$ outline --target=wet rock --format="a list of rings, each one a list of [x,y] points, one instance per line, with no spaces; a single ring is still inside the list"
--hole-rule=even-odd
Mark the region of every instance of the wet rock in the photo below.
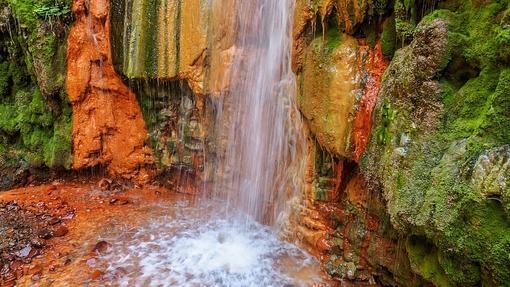
[[[487,151],[480,155],[474,166],[472,176],[472,184],[480,193],[486,197],[491,197],[498,198],[510,196],[510,194],[506,194],[510,186],[510,145],[507,145],[495,148]]]
[[[29,245],[26,246],[20,250],[16,252],[15,251],[15,255],[21,258],[25,258],[29,256],[31,251],[32,251],[32,247]]]
[[[46,228],[42,230],[38,233],[39,238],[44,239],[49,239],[53,237],[53,234],[51,230]]]
[[[18,260],[17,260],[16,260],[12,262],[10,266],[11,271],[12,270],[17,270],[20,266],[21,268],[22,262]]]
[[[90,277],[92,280],[96,280],[103,276],[104,274],[105,273],[101,271],[96,269],[96,270],[93,271]]]
[[[16,278],[14,274],[11,272],[10,272],[3,275],[3,279],[2,286],[8,287],[15,286],[15,282]]]
[[[68,228],[62,225],[59,226],[52,231],[54,237],[60,237],[64,236],[69,232]]]
[[[311,130],[316,137],[318,142],[331,153],[347,157],[352,157],[352,148],[348,134],[352,127],[352,115],[356,113],[356,108],[362,93],[361,83],[357,80],[360,76],[356,68],[359,55],[358,43],[356,39],[347,35],[342,35],[342,42],[326,55],[324,47],[324,41],[320,38],[315,39],[307,49],[302,77],[306,79],[302,88],[302,95],[298,103],[303,116],[309,121]]]
[[[41,278],[41,274],[37,273],[37,274],[32,275],[31,280],[35,282],[39,281]]]
[[[37,248],[41,248],[45,246],[45,241],[41,239],[37,238],[33,238],[30,243],[33,247]]]
[[[41,274],[42,272],[42,266],[37,264],[37,265],[32,266],[29,270],[29,274],[33,274],[31,275],[37,274]]]
[[[441,104],[439,100],[442,92],[439,84],[435,79],[436,75],[446,66],[449,54],[448,45],[448,33],[446,20],[436,19],[432,21],[418,25],[414,35],[414,39],[411,45],[398,50],[394,57],[385,74],[385,78],[381,88],[380,97],[384,98],[391,97],[398,101],[399,104],[411,107],[416,119],[431,127],[436,126],[438,114],[441,110]]]
[[[48,220],[48,224],[53,225],[55,225],[61,222],[62,221],[58,218],[54,217]]]
[[[99,188],[104,191],[109,190],[112,183],[112,180],[105,178],[104,178],[100,180],[98,184]]]
[[[348,279],[352,280],[356,279],[356,273],[357,269],[355,264],[352,262],[346,262],[348,263],[344,263],[339,267],[342,269],[341,272],[343,274],[344,278],[348,278]]]
[[[56,272],[60,266],[61,265],[57,262],[56,261],[52,261],[49,266],[48,269],[51,272]]]
[[[104,254],[111,246],[111,244],[105,241],[100,241],[94,246],[93,251],[99,254]]]
[[[14,235],[14,229],[12,228],[10,228],[6,230],[5,233],[6,236],[10,237]]]
[[[90,258],[86,260],[85,261],[85,262],[88,266],[93,267],[96,265],[97,261],[95,258]]]
[[[35,282],[39,281],[41,279],[42,275],[42,273],[43,269],[41,265],[38,264],[33,266],[28,270],[28,274],[32,275],[31,276],[31,280]]]
[[[109,203],[112,205],[125,205],[131,203],[131,201],[129,199],[121,197],[115,197],[111,199]]]

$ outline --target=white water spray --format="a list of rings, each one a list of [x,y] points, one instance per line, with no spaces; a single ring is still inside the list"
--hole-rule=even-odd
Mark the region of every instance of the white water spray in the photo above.
[[[304,171],[306,147],[301,118],[297,109],[296,96],[296,82],[291,67],[292,33],[294,6],[294,0],[254,0],[252,1],[235,1],[234,21],[236,28],[233,41],[233,59],[229,71],[221,81],[228,83],[228,88],[215,101],[218,142],[225,148],[217,157],[216,166],[215,194],[227,200],[228,205],[243,211],[257,221],[273,225],[285,212],[285,202],[291,197],[300,194]]]
[[[227,69],[228,73],[212,75],[227,84],[227,88],[213,98],[215,115],[216,157],[211,163],[215,172],[213,192],[218,198],[181,206],[169,207],[172,212],[164,212],[168,216],[151,218],[150,223],[142,226],[133,234],[123,235],[123,240],[114,240],[113,252],[104,258],[108,265],[106,279],[123,286],[308,286],[321,282],[319,264],[315,259],[290,243],[278,240],[277,232],[259,223],[278,226],[288,212],[288,200],[301,194],[306,160],[306,144],[300,115],[297,109],[295,76],[291,69],[291,53],[294,0],[211,0],[223,9],[219,15],[213,15],[222,26],[233,21],[221,17],[234,17],[232,48],[232,62]],[[234,15],[227,13],[226,9],[234,9]]]

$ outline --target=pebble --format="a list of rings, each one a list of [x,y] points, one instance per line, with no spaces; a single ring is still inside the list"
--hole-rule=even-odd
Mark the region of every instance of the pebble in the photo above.
[[[53,225],[55,225],[61,222],[62,221],[58,218],[55,217],[51,218],[48,222],[48,224]]]
[[[16,252],[15,251],[15,255],[19,257],[24,258],[28,257],[31,251],[32,251],[32,247],[30,245],[26,245],[25,247],[20,250]]]
[[[69,229],[62,225],[61,225],[54,229],[53,232],[53,236],[56,237],[60,237],[64,236],[68,233]]]
[[[51,231],[52,230],[46,229],[42,229],[38,234],[39,238],[46,239],[51,239],[49,238],[53,237],[53,235]]]
[[[103,254],[109,249],[110,245],[108,242],[104,241],[101,241],[97,242],[93,249],[93,251],[99,254]]]
[[[96,269],[96,270],[93,271],[90,277],[92,280],[96,280],[100,278],[100,277],[104,275],[105,274],[101,271]]]

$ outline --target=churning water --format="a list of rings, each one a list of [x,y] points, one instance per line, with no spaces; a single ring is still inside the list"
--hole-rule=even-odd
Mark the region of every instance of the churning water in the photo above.
[[[111,252],[101,259],[108,264],[103,283],[124,286],[307,286],[321,282],[319,265],[316,260],[293,245],[279,240],[274,231],[250,219],[240,220],[244,215],[233,216],[234,219],[225,220],[220,213],[225,210],[219,207],[218,202],[210,203],[206,206],[192,206],[182,201],[172,207],[152,207],[167,215],[150,219],[133,233],[122,236],[122,240],[114,240]]]
[[[315,259],[293,245],[278,239],[278,229],[267,226],[278,226],[288,213],[286,202],[300,194],[304,172],[306,145],[300,116],[297,109],[295,77],[291,69],[291,53],[294,0],[256,0],[244,1],[212,0],[227,3],[224,9],[234,9],[233,15],[226,13],[226,17],[233,17],[232,58],[222,81],[229,84],[218,96],[213,97],[216,144],[215,158],[207,164],[214,165],[214,200],[209,199],[192,208],[185,206],[172,207],[174,214],[156,216],[137,228],[135,233],[125,233],[120,240],[114,240],[110,253],[102,259],[108,265],[104,278],[105,283],[123,286],[307,286],[321,281],[319,264]],[[203,207],[210,202],[214,202],[215,207]],[[215,15],[215,21],[221,21],[222,15]]]

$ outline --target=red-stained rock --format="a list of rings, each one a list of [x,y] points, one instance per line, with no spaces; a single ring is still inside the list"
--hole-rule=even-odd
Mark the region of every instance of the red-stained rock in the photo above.
[[[104,275],[104,272],[101,271],[96,269],[96,270],[93,271],[90,277],[92,280],[96,280],[100,278],[100,277]]]
[[[369,74],[367,82],[364,90],[364,94],[359,104],[358,112],[356,114],[353,125],[353,129],[351,135],[354,146],[353,160],[358,161],[365,150],[368,143],[372,128],[372,115],[377,99],[378,94],[381,86],[382,76],[389,63],[384,57],[382,51],[380,42],[378,42],[374,49],[370,49],[365,45],[360,47],[368,50],[368,60],[364,68]]]
[[[115,72],[112,62],[110,41],[109,0],[75,0],[72,9],[76,20],[68,35],[67,66],[67,76],[66,87],[73,109],[73,169],[79,169],[96,166],[105,166],[109,174],[135,180],[139,182],[147,182],[152,174],[149,167],[153,162],[152,152],[146,141],[148,135],[142,116],[141,110],[134,95]]]
[[[61,225],[57,227],[53,230],[53,236],[56,237],[61,237],[66,235],[69,231],[65,226]]]

